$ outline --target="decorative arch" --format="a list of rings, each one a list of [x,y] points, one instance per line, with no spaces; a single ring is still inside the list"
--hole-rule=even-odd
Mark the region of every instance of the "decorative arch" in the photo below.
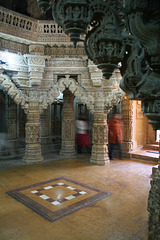
[[[58,83],[54,84],[48,92],[47,97],[43,96],[40,101],[41,108],[43,109],[47,108],[48,104],[52,104],[59,95],[60,93],[58,92],[62,92],[66,89],[69,89],[72,93],[73,95],[79,99],[81,103],[86,104],[87,108],[91,111],[93,112],[94,110],[94,97],[88,94],[86,90],[78,84],[74,78],[70,78],[70,75],[64,75],[66,76],[61,78],[56,82]]]
[[[108,110],[112,108],[112,107],[117,105],[123,98],[125,94],[125,92],[123,92],[123,90],[119,87],[114,91],[113,91],[111,95],[105,99],[105,111],[108,112]]]
[[[0,76],[0,84],[2,87],[13,100],[18,106],[20,104],[23,109],[26,110],[28,105],[26,104],[26,100],[20,89],[17,88],[14,83],[13,83],[8,75],[4,73],[1,73]]]

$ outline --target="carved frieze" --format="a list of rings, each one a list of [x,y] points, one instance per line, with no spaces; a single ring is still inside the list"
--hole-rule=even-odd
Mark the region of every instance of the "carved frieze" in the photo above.
[[[80,60],[82,59],[70,59],[72,60],[64,59],[54,59],[56,60],[52,60],[48,61],[48,62],[47,66],[50,67],[54,67],[52,68],[59,67],[64,67],[62,68],[69,67],[74,67],[72,68],[79,67],[85,67],[83,61]]]
[[[32,65],[36,67],[37,66],[43,66],[44,68],[45,64],[45,60],[42,56],[38,55],[40,56],[35,56],[35,57],[31,55],[26,55],[26,56],[28,59],[28,65],[31,66],[29,65],[33,66]]]
[[[25,54],[29,52],[29,50],[28,45],[13,41],[8,39],[8,40],[1,38],[0,39],[0,49],[4,51],[7,50],[11,52],[17,53],[20,52],[21,54]]]
[[[68,46],[65,45],[59,46],[56,45],[51,47],[46,47],[45,50],[45,54],[48,55],[49,55],[55,58],[60,57],[66,58],[64,57],[70,58],[82,56],[86,56],[86,54],[83,47],[77,47],[75,50],[72,45]],[[84,65],[85,67],[85,63],[84,61]]]

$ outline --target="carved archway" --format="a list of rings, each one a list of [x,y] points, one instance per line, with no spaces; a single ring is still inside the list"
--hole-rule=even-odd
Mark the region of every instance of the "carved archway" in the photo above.
[[[69,89],[75,97],[77,97],[80,101],[82,103],[86,105],[88,110],[92,111],[93,113],[94,109],[94,97],[88,94],[86,90],[81,86],[80,85],[74,78],[70,77],[70,75],[64,75],[66,76],[59,79],[58,80],[56,84],[54,84],[48,92],[46,96],[45,95],[41,97],[39,101],[41,111],[42,110],[46,108],[47,108],[48,104],[52,104],[57,98],[59,95],[61,91],[62,93],[65,89]]]
[[[94,107],[94,97],[88,94],[86,90],[81,86],[80,85],[74,78],[70,77],[70,75],[66,75],[64,79],[64,77],[59,79],[58,82],[59,89],[62,93],[66,88],[69,89],[72,93],[72,94],[80,100],[80,102],[86,105],[88,110],[89,110],[93,111]]]

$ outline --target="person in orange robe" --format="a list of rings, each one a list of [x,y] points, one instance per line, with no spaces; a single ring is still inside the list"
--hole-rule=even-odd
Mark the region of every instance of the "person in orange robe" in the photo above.
[[[116,145],[118,147],[119,155],[119,159],[122,159],[122,149],[123,133],[123,121],[120,114],[115,113],[113,116],[113,118],[108,121],[108,134],[109,150],[109,156],[110,160],[113,160],[113,151]]]

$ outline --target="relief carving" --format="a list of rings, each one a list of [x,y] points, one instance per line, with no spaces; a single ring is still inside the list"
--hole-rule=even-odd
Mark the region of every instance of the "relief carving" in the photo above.
[[[40,143],[40,123],[26,123],[26,141],[27,145],[29,142],[29,144],[33,143],[37,144],[35,143]]]

